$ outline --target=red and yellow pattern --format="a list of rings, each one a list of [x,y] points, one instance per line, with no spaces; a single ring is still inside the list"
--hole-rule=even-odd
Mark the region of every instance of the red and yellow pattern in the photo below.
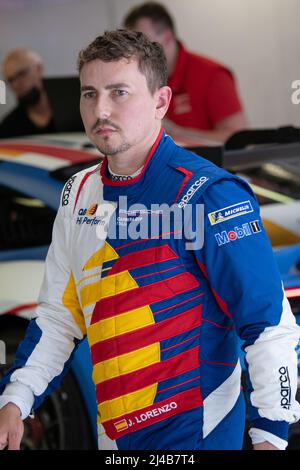
[[[198,306],[177,315],[174,323],[174,317],[156,323],[150,304],[172,298],[177,294],[198,287],[198,281],[187,272],[181,273],[167,279],[139,287],[129,270],[165,261],[174,260],[177,256],[168,245],[158,246],[120,257],[112,247],[106,242],[104,246],[88,260],[83,270],[87,271],[108,262],[115,261],[105,276],[96,282],[92,281],[80,288],[80,295],[83,308],[95,303],[90,325],[87,330],[88,340],[90,345],[93,364],[93,375],[98,403],[99,419],[110,438],[114,439],[125,433],[135,430],[163,419],[175,413],[182,407],[193,408],[199,405],[201,398],[199,390],[192,403],[190,400],[176,403],[176,409],[170,409],[170,413],[151,411],[156,409],[163,402],[155,403],[158,383],[199,367],[199,346],[180,353],[166,360],[161,360],[160,341],[185,332],[200,325],[201,319],[201,308]],[[138,415],[145,411],[149,419],[139,420]]]

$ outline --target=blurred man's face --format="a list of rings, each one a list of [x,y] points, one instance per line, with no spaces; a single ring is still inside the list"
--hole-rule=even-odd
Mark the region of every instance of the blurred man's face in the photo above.
[[[96,59],[84,65],[80,74],[81,88],[80,111],[87,135],[103,154],[112,156],[128,152],[142,152],[148,141],[152,141],[160,128],[162,119],[168,105],[168,94],[167,87],[163,87],[151,94],[147,82],[145,75],[141,73],[136,60],[121,59],[113,62],[106,62]]]
[[[153,42],[158,42],[163,48],[165,52],[166,38],[166,32],[168,37],[169,35],[169,31],[165,30],[160,31],[158,27],[155,25],[153,23],[149,18],[142,18],[137,21],[132,29],[135,31],[138,31],[143,33]]]
[[[9,84],[16,97],[19,98],[23,97],[25,95],[34,87],[40,88],[42,81],[42,65],[36,63],[28,58],[24,57],[16,57],[14,58],[8,59],[4,65],[3,72],[5,79]]]

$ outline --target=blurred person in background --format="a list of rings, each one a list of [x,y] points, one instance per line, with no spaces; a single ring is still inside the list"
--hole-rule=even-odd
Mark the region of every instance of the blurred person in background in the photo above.
[[[5,81],[8,83],[18,102],[16,107],[8,114],[4,118],[0,124],[0,138],[7,138],[19,136],[49,133],[55,131],[53,118],[53,114],[50,103],[43,85],[43,73],[44,69],[41,57],[35,52],[26,48],[17,48],[8,53],[4,59],[2,65],[2,70]]]
[[[224,142],[234,133],[248,126],[232,72],[226,67],[212,60],[186,50],[182,42],[177,39],[174,21],[164,6],[155,2],[147,2],[130,10],[123,22],[126,29],[140,31],[147,35],[150,40],[160,43],[163,48],[167,58],[168,70],[168,85],[172,88],[173,98],[164,123],[165,129],[175,138],[187,143],[202,144],[208,139],[214,142]]]

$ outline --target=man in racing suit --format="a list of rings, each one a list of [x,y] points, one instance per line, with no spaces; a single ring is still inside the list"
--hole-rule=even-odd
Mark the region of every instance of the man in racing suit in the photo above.
[[[81,112],[87,134],[105,156],[102,164],[76,174],[65,187],[53,232],[53,240],[47,257],[45,276],[36,313],[19,348],[14,366],[7,374],[2,384],[3,395],[0,399],[0,445],[18,449],[22,433],[22,422],[58,384],[66,372],[76,346],[87,335],[90,347],[98,406],[99,448],[129,450],[158,449],[241,449],[245,418],[243,393],[241,389],[240,339],[246,354],[250,431],[255,449],[285,449],[289,424],[300,417],[299,404],[294,400],[297,383],[296,353],[299,331],[283,291],[279,274],[260,218],[258,205],[252,191],[244,181],[178,146],[161,130],[161,121],[168,107],[172,92],[166,85],[165,60],[160,46],[149,42],[142,33],[118,31],[105,33],[80,53]]]

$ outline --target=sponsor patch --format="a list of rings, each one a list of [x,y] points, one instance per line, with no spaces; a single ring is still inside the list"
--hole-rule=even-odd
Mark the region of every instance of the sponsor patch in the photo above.
[[[202,186],[202,185],[206,183],[209,179],[208,177],[202,176],[202,177],[195,181],[191,187],[190,187],[186,193],[182,198],[178,204],[179,209],[180,208],[184,208],[189,202],[193,196]]]
[[[291,401],[291,388],[288,367],[282,366],[279,370],[280,391],[281,399],[281,407],[285,409],[290,409]]]
[[[80,208],[78,211],[78,215],[76,220],[76,224],[79,225],[87,225],[91,226],[104,224],[104,222],[101,217],[98,217],[94,214],[96,214],[98,208],[98,204],[94,203],[88,208]]]
[[[92,216],[95,215],[96,212],[98,207],[98,204],[92,204],[88,209],[86,213],[88,216]]]
[[[70,193],[72,188],[72,186],[76,178],[76,176],[72,176],[67,182],[64,189],[62,197],[62,205],[64,206],[68,205]]]
[[[260,223],[259,225],[259,220],[255,220],[248,223],[245,223],[241,226],[237,226],[232,230],[228,231],[224,230],[220,233],[216,233],[215,236],[218,246],[221,246],[242,238],[261,232]]]
[[[208,215],[209,220],[211,225],[214,225],[223,222],[232,218],[240,216],[249,213],[253,212],[253,209],[251,204],[250,201],[245,201],[218,210],[210,213]]]
[[[110,179],[114,182],[120,182],[129,181],[133,179],[133,177],[129,175],[121,175],[111,174],[110,172]]]

